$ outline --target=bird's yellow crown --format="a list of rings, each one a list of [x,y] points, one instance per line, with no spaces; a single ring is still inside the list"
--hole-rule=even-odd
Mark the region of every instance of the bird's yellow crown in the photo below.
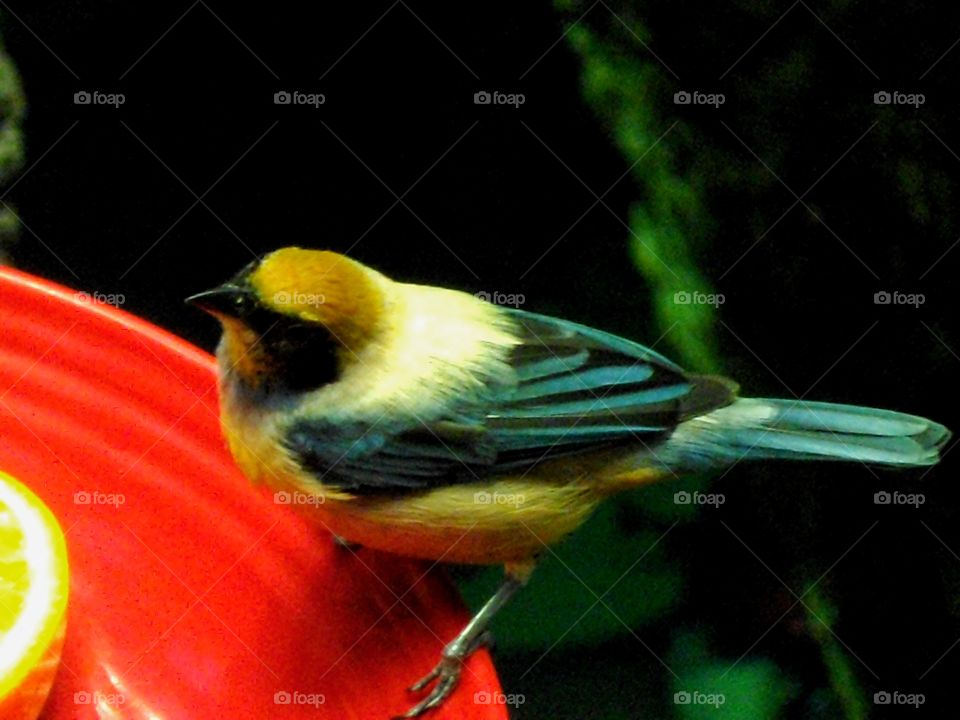
[[[297,247],[287,247],[275,251],[264,257],[251,273],[249,281],[260,303],[269,310],[288,316],[323,325],[347,349],[357,351],[376,334],[383,316],[385,299],[383,290],[386,278],[359,263],[335,252],[304,249]]]

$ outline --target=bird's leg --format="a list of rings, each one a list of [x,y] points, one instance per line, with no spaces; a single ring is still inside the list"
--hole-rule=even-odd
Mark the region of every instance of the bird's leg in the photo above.
[[[532,560],[527,562],[506,564],[503,581],[495,593],[473,617],[460,633],[443,649],[440,661],[431,672],[421,679],[409,689],[413,692],[421,691],[436,680],[430,694],[401,717],[407,718],[418,717],[426,711],[439,705],[450,695],[458,682],[465,661],[473,652],[488,643],[489,637],[488,625],[493,617],[528,580],[536,562]]]

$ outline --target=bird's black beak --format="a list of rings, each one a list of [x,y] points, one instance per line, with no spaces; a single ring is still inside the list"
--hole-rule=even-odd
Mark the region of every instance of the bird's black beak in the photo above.
[[[185,302],[215,316],[222,315],[237,317],[242,316],[244,310],[252,304],[253,298],[250,288],[231,282],[227,282],[214,288],[196,294],[186,298]]]

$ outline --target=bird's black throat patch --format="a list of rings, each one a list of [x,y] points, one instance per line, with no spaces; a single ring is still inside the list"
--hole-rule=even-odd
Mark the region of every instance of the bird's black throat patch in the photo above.
[[[316,389],[336,380],[339,374],[339,344],[326,328],[269,310],[258,304],[251,308],[243,319],[259,338],[255,351],[262,355],[270,374],[263,379],[265,390],[276,391],[304,392]]]

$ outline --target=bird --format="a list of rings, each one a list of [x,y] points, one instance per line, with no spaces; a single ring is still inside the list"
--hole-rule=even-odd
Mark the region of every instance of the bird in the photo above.
[[[186,299],[221,323],[222,334],[216,350],[222,429],[231,454],[246,477],[280,492],[306,493],[315,499],[308,511],[342,542],[405,556],[454,563],[504,566],[501,586],[442,651],[439,662],[409,689],[422,697],[403,717],[417,717],[440,705],[455,690],[466,658],[489,641],[489,620],[527,583],[542,552],[577,529],[608,496],[670,478],[729,467],[743,460],[847,461],[899,469],[936,464],[951,432],[933,420],[890,410],[797,399],[740,397],[738,385],[725,377],[687,372],[659,352],[631,340],[575,322],[493,303],[465,291],[396,281],[364,264],[329,250],[283,247],[256,259],[224,283]]]

